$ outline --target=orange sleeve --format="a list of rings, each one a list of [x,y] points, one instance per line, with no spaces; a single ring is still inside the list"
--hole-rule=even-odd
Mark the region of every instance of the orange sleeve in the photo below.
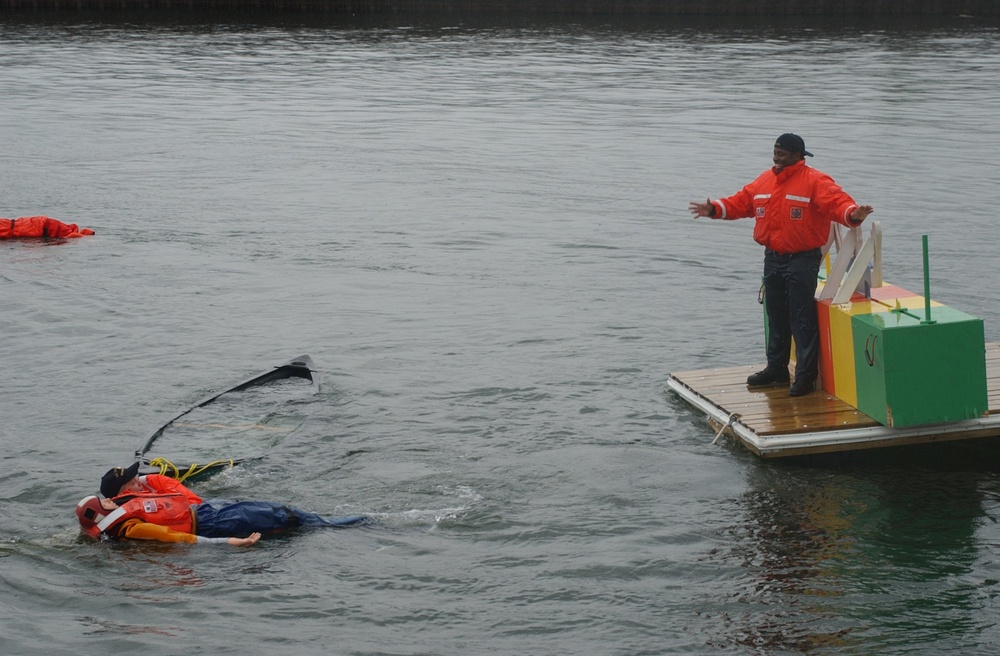
[[[854,227],[861,224],[850,221],[850,215],[858,205],[851,196],[844,191],[831,177],[825,174],[819,173],[816,177],[814,199],[832,220],[848,227]]]
[[[716,214],[713,218],[719,218],[727,220],[732,220],[751,217],[755,216],[754,198],[758,194],[764,177],[770,173],[769,170],[764,172],[753,181],[745,186],[737,193],[725,198],[718,198],[712,202],[716,207]],[[719,211],[721,207],[721,215]]]
[[[123,538],[178,543],[176,542],[197,543],[197,535],[175,531],[166,527],[150,523],[137,519],[131,519],[125,521],[118,534]]]
[[[146,476],[146,483],[159,493],[171,493],[184,495],[190,505],[202,504],[203,499],[180,482],[173,478],[159,474],[150,474]]]

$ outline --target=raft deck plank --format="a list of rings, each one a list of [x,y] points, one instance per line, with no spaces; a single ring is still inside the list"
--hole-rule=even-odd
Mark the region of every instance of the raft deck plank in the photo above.
[[[762,368],[762,364],[671,373],[667,386],[688,402],[707,413],[711,422],[718,427],[722,426],[751,450],[764,457],[786,456],[930,442],[1000,436],[1000,342],[986,344],[988,414],[980,419],[904,428],[887,428],[840,399],[821,390],[802,397],[789,397],[787,387],[749,389],[746,384],[746,376]]]

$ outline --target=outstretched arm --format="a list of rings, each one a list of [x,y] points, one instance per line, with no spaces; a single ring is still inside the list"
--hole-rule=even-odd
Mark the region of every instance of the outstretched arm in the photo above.
[[[231,546],[246,547],[257,543],[261,537],[260,533],[256,532],[245,538],[230,537],[226,538],[209,538],[173,530],[167,527],[135,519],[125,521],[121,533],[122,537],[131,539],[150,540],[164,542],[182,542],[195,544],[210,543],[225,543]]]

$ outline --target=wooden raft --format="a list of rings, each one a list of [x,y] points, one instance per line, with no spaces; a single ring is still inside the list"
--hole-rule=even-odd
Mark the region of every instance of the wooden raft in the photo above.
[[[802,397],[789,397],[787,387],[747,389],[746,377],[763,368],[762,364],[674,373],[668,377],[668,388],[692,405],[708,414],[709,421],[718,429],[736,438],[752,451],[763,457],[791,456],[943,441],[1000,437],[1000,342],[986,344],[988,415],[977,419],[902,428],[887,428],[838,398],[821,390]]]

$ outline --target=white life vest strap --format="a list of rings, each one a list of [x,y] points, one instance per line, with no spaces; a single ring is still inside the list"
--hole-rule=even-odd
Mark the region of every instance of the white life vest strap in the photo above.
[[[102,532],[108,529],[122,517],[127,513],[123,507],[118,507],[97,524],[97,528]]]

